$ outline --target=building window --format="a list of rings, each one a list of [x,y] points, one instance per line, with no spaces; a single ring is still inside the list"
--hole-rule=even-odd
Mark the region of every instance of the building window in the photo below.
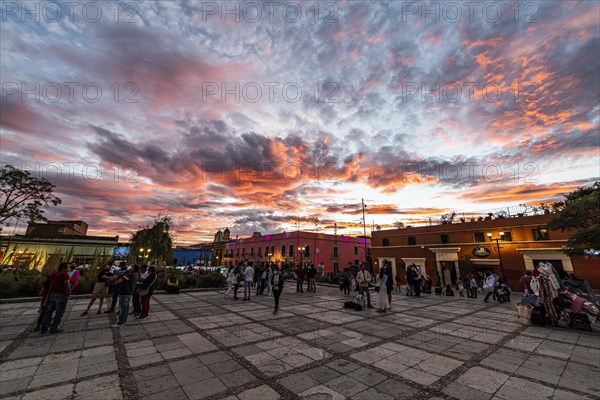
[[[246,256],[245,255],[245,248],[242,248],[242,257]]]
[[[537,241],[542,240],[549,240],[548,231],[546,227],[537,227],[539,228],[532,229],[532,231],[533,239]]]
[[[416,237],[412,236],[409,236],[408,239],[408,245],[415,245],[417,244]]]
[[[482,232],[474,232],[473,235],[474,242],[478,243],[479,242],[485,242],[485,234]]]
[[[441,234],[440,237],[440,243],[445,244],[449,243],[449,235],[447,234]]]
[[[339,258],[339,251],[337,246],[334,246],[333,249],[333,258],[335,259]]]
[[[309,258],[310,256],[310,247],[309,245],[305,245],[304,257]]]
[[[505,231],[504,233],[504,237],[503,235],[502,240],[507,241],[512,241],[512,235],[510,231]]]
[[[254,256],[254,247],[251,247],[251,250],[250,255],[253,256]]]
[[[354,247],[354,255],[358,255],[358,247]]]
[[[259,258],[262,257],[262,247],[259,246],[258,249],[258,255],[257,255]]]
[[[236,251],[236,257],[240,257],[239,256],[240,251],[239,250],[241,249],[237,248]]]
[[[286,253],[286,246],[284,245],[282,245],[281,250],[281,256],[284,257],[285,257]]]
[[[389,246],[389,239],[385,238],[384,238],[382,242],[382,246],[387,247]]]
[[[292,257],[293,257],[295,253],[294,252],[294,246],[295,245],[291,244],[289,246],[289,256]]]

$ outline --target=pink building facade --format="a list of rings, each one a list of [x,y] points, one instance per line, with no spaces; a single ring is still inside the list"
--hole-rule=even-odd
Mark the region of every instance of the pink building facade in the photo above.
[[[351,265],[366,262],[366,254],[370,255],[371,249],[371,238],[325,234],[301,231],[293,231],[261,236],[254,236],[235,240],[226,244],[225,260],[228,265],[231,260],[234,264],[240,261],[264,261],[311,264],[319,265],[323,261],[325,273],[336,273]]]

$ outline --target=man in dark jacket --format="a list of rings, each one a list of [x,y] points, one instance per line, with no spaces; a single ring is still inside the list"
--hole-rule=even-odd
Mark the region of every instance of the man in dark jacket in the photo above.
[[[119,315],[118,322],[111,326],[118,328],[125,325],[129,312],[129,304],[135,289],[137,280],[139,267],[136,264],[135,268],[127,269],[125,262],[121,262],[120,266],[121,268],[120,272],[125,269],[125,273],[119,275],[116,281],[118,285],[119,305]]]

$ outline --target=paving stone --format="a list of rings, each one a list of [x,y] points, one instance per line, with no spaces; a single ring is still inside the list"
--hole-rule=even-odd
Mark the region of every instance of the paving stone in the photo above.
[[[40,390],[28,393],[23,396],[21,400],[57,400],[66,399],[70,398],[73,392],[74,384],[69,384],[65,385],[59,386]]]
[[[282,397],[274,390],[266,385],[261,385],[261,386],[251,389],[245,391],[237,395],[239,400],[258,400],[256,399],[265,400],[278,400]]]
[[[188,398],[191,400],[201,399],[218,393],[227,390],[227,388],[219,379],[215,378],[211,378],[198,382],[183,386],[183,389]]]

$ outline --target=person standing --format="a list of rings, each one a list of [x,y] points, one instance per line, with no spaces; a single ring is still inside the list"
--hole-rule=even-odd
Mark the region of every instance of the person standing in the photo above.
[[[125,261],[119,263],[119,267],[115,270],[115,269],[111,267],[111,271],[114,271],[114,277],[109,286],[111,290],[111,304],[108,310],[103,313],[113,313],[117,304],[118,300],[118,294],[120,281],[116,279],[126,274],[127,270],[126,263]]]
[[[76,268],[76,264],[73,260],[69,265],[68,269],[69,279],[71,287],[71,293],[73,293],[78,285],[78,281],[80,277],[80,271]]]
[[[465,298],[464,297],[464,283],[462,279],[460,278],[458,279],[457,288],[459,293],[459,297]]]
[[[139,291],[144,280],[148,276],[147,267],[145,264],[140,267],[134,264],[133,268],[134,272],[138,273],[138,277],[132,298],[133,309],[132,313],[136,318],[140,316],[142,311],[141,304],[141,296],[139,295]]]
[[[264,291],[267,285],[268,273],[268,269],[271,268],[267,265],[268,266],[264,266],[264,267],[260,273],[260,292],[259,290],[260,295],[264,295]]]
[[[371,282],[372,278],[370,274],[366,269],[364,262],[361,266],[361,270],[357,273],[356,280],[358,284],[359,289],[359,293],[365,297],[366,295],[367,303],[367,308],[373,308],[370,297],[369,286]]]
[[[350,295],[351,284],[349,275],[351,274],[349,272],[342,274],[342,286],[344,293],[344,295]]]
[[[103,305],[104,298],[108,291],[108,286],[112,279],[113,275],[110,264],[106,264],[103,268],[99,273],[97,277],[97,282],[94,286],[92,296],[86,310],[80,316],[84,316],[88,314],[96,299],[99,297],[100,300],[99,307],[97,314],[101,314],[102,305]]]
[[[242,300],[249,301],[250,301],[251,293],[252,289],[252,285],[254,278],[254,269],[251,262],[249,262],[246,267],[243,274],[244,276],[244,299]]]
[[[232,297],[233,291],[234,269],[233,265],[231,265],[228,270],[226,280],[227,286],[227,290],[225,294],[225,299],[228,299]]]
[[[239,299],[237,295],[239,288],[240,285],[243,281],[243,263],[244,262],[240,261],[234,270],[234,276],[233,285],[234,289],[233,293],[233,297],[234,301]]]
[[[316,283],[317,271],[313,263],[308,270],[308,287],[309,287],[308,291],[316,292]]]
[[[135,319],[139,319],[143,320],[148,319],[149,310],[151,295],[152,297],[156,284],[156,278],[157,280],[156,270],[154,266],[149,267],[148,274],[141,285],[139,293],[141,297],[140,296],[141,306],[142,310],[140,315]]]
[[[273,279],[273,275],[274,269],[276,269],[279,267],[275,264],[272,265],[269,265],[268,269],[267,267],[267,294],[268,296],[272,296],[273,290],[273,283],[272,285]],[[281,275],[282,274],[284,273],[280,271]]]
[[[391,309],[392,298],[393,282],[393,277],[392,266],[390,261],[386,261],[385,263],[385,267],[384,272],[387,278],[386,281],[386,290],[388,298],[389,308]]]
[[[409,275],[411,278],[412,283],[415,297],[420,297],[421,289],[422,278],[420,270],[420,267],[414,264],[412,264],[409,271]]]
[[[401,290],[401,276],[399,271],[398,270],[395,278],[396,286],[396,291],[400,292]]]
[[[532,275],[531,271],[526,271],[524,275],[520,278],[520,282],[523,284],[524,292],[527,295],[532,293],[531,286]]]
[[[49,276],[49,285],[46,310],[41,324],[40,333],[44,334],[48,333],[52,334],[64,331],[59,327],[66,308],[67,303],[71,293],[71,288],[70,277],[67,271],[69,267],[69,263],[61,263],[58,267],[57,271]]]
[[[469,281],[469,289],[471,294],[471,298],[477,299],[477,295],[478,289],[477,282],[474,276],[474,275],[471,274]]]
[[[118,322],[111,327],[120,328],[126,324],[129,312],[129,304],[137,283],[138,274],[132,270],[127,269],[126,273],[117,278],[119,301],[119,315]],[[121,262],[121,267],[126,266],[125,262]]]
[[[376,302],[377,308],[377,312],[381,313],[385,313],[387,308],[390,308],[390,305],[388,301],[387,288],[387,283],[388,277],[385,271],[385,268],[382,268],[377,276],[376,286],[377,297]]]
[[[297,286],[297,292],[304,293],[303,287],[304,275],[304,270],[301,265],[298,265],[297,269],[295,270]]]
[[[273,294],[275,306],[273,313],[275,315],[278,311],[279,303],[284,284],[284,278],[283,274],[276,265],[273,267],[273,271],[271,283],[273,290]]]
[[[494,295],[495,285],[495,279],[492,273],[488,272],[486,274],[485,282],[483,286],[483,289],[487,291],[487,294],[484,299],[484,302],[488,303],[488,299],[493,293]]]

